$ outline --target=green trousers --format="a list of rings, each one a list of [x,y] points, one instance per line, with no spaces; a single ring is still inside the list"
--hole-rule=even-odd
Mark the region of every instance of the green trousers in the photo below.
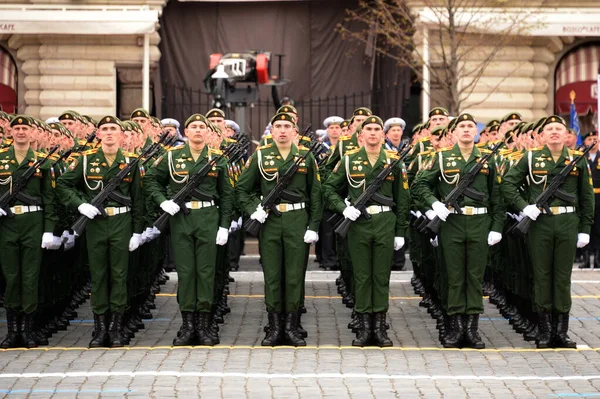
[[[30,212],[9,218],[5,216],[0,218],[0,248],[2,259],[2,272],[6,281],[5,304],[6,309],[24,312],[28,314],[34,312],[38,305],[38,290],[39,276],[42,257],[41,240],[42,236],[43,216],[42,212]]]
[[[219,225],[219,209],[215,206],[192,210],[188,216],[181,211],[170,219],[171,240],[178,277],[178,290],[177,295],[180,311],[185,312],[210,312],[213,301],[214,294],[217,253],[216,237]]]
[[[109,311],[116,313],[123,313],[127,307],[127,282],[129,262],[129,241],[132,235],[132,219],[130,213],[126,213],[105,218],[97,217],[89,222],[86,231],[88,258],[91,277],[91,309],[96,314],[103,314]]]
[[[567,313],[571,310],[571,275],[576,249],[579,220],[575,213],[556,215],[540,215],[530,228],[528,236],[528,243],[531,256],[534,291],[534,306],[536,311]]]
[[[369,220],[361,218],[351,224],[348,234],[348,249],[353,269],[353,276],[355,291],[355,305],[354,310],[359,313],[387,312],[389,305],[389,288],[396,218],[391,211],[373,215]]]
[[[447,297],[447,315],[464,314],[479,314],[483,312],[482,284],[488,257],[488,249],[487,238],[490,226],[490,217],[486,214],[469,216],[454,214],[448,216],[447,221],[442,223],[438,238],[446,273]]]
[[[304,241],[304,236],[308,223],[308,213],[304,210],[297,210],[283,213],[281,217],[269,216],[259,232],[259,244],[264,276],[265,292],[265,301],[268,312],[294,312],[298,310],[302,302],[306,255],[309,247]]]

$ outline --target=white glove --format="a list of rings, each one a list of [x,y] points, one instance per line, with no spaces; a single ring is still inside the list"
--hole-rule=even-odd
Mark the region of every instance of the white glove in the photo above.
[[[151,233],[152,229],[148,227],[142,232],[141,237],[140,245],[142,245],[147,242],[150,241]]]
[[[0,217],[5,216],[8,214],[1,208],[0,209]]]
[[[46,249],[56,249],[52,246],[54,245],[53,233],[49,232],[45,232],[42,236],[41,248]]]
[[[78,211],[83,215],[89,218],[89,219],[93,219],[96,216],[100,215],[101,213],[97,208],[88,203],[83,203],[78,207]]]
[[[57,250],[61,247],[62,243],[62,238],[59,236],[54,236],[53,234],[53,242],[51,247],[48,247],[48,249],[53,250]]]
[[[307,230],[305,233],[304,238],[304,242],[311,245],[316,243],[319,239],[318,233],[314,231],[310,230]]]
[[[577,248],[582,248],[589,244],[590,240],[590,235],[585,233],[578,233],[577,242]]]
[[[502,234],[498,232],[490,231],[488,235],[488,245],[491,246],[495,245],[500,242],[502,238]]]
[[[222,227],[219,227],[216,237],[216,244],[222,246],[226,244],[228,240],[228,235],[229,233],[227,229]]]
[[[161,231],[154,226],[152,228],[152,235],[151,240],[152,240],[158,237],[161,233]]]
[[[64,230],[61,236],[61,242],[66,244],[68,241],[69,234],[70,234],[68,230]]]
[[[232,220],[229,230],[230,233],[237,231],[239,228],[238,222],[236,220]]]
[[[514,215],[516,220],[519,222],[522,221],[522,220],[524,216],[522,212],[518,214],[516,214]]]
[[[405,244],[405,239],[402,237],[394,237],[394,251],[397,251],[401,249]]]
[[[434,239],[430,239],[430,242],[432,246],[437,248],[439,244],[438,243],[438,237],[437,235]]]
[[[75,244],[75,235],[71,234],[70,233],[69,231],[65,231],[67,234],[67,240],[64,244],[64,250],[69,250],[73,248]],[[64,231],[63,234],[64,236]]]
[[[361,215],[361,213],[358,209],[351,205],[345,208],[343,212],[343,216],[348,219],[352,221],[356,221]]]
[[[419,218],[423,215],[422,214],[418,209],[415,213],[415,215],[418,219]]]
[[[268,216],[267,212],[263,209],[261,205],[259,204],[256,209],[256,211],[249,217],[252,219],[256,220],[261,224],[265,222]]]
[[[243,221],[241,215],[238,219],[237,224],[238,222],[238,228],[241,228],[242,224],[243,226]]]
[[[179,212],[180,210],[180,206],[175,203],[174,201],[170,200],[166,200],[161,203],[160,206],[161,209],[172,216]]]
[[[428,220],[429,218],[430,222],[432,220],[437,216],[436,212],[432,210],[427,210],[425,214]]]
[[[528,217],[534,221],[538,218],[537,217],[541,214],[541,212],[537,207],[536,205],[527,205],[522,211],[523,215]]]
[[[432,204],[432,208],[434,212],[435,212],[437,217],[443,221],[446,221],[447,217],[450,215],[450,211],[447,208],[442,202],[438,201],[437,201]]]
[[[132,252],[134,251],[140,246],[141,242],[141,234],[137,233],[134,233],[130,239],[129,246],[129,251]]]

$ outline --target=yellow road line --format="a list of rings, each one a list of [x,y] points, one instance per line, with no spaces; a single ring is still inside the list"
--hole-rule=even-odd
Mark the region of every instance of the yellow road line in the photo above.
[[[479,350],[468,348],[461,349],[453,348],[429,347],[390,347],[386,348],[372,347],[332,346],[307,346],[303,347],[283,346],[273,347],[251,346],[242,345],[232,346],[182,346],[178,347],[168,346],[140,346],[117,348],[58,347],[38,348],[33,348],[29,349],[25,348],[0,349],[0,352],[31,351],[126,351],[143,350],[147,351],[188,349],[189,350],[264,350],[315,350],[319,351],[326,350],[335,350],[342,351],[346,350],[367,351],[439,351],[444,352],[451,351],[474,352],[495,352],[493,353],[505,352],[600,352],[600,348],[594,348],[584,347],[575,349],[561,348],[540,349],[532,348],[490,348]]]
[[[264,295],[258,294],[229,294],[228,296],[232,298],[264,298]],[[421,300],[423,297],[415,296],[393,296],[388,299],[395,300]],[[574,299],[599,299],[600,295],[572,295],[571,298]],[[341,299],[341,296],[312,296],[308,295],[304,298],[315,299]],[[155,295],[158,297],[175,297],[178,295],[174,293],[160,293]],[[483,299],[488,299],[488,296],[484,296]]]

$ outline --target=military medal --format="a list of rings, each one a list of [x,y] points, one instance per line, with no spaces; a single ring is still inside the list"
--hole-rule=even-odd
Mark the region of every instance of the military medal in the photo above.
[[[176,164],[176,168],[180,169],[179,168],[182,166],[180,164]]]
[[[454,160],[452,163],[453,168],[454,167],[456,166],[456,162]]]
[[[545,166],[545,162],[541,162],[540,165],[540,167],[544,168]]]
[[[186,167],[186,165],[185,164],[181,164],[181,169],[185,169]]]
[[[359,165],[358,168],[359,171],[363,171],[361,170],[363,169],[361,165]]]
[[[270,162],[271,167],[272,166],[276,163],[272,160]]]
[[[537,163],[536,162],[535,167],[539,167],[540,165],[541,164]]]

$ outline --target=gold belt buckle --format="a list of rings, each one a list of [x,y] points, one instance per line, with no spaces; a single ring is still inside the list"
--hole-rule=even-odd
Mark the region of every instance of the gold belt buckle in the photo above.
[[[115,214],[115,208],[113,207],[109,207],[105,209],[108,216],[114,216]]]
[[[200,202],[196,201],[192,201],[191,204],[192,205],[191,208],[194,209],[200,209]]]
[[[287,208],[288,204],[280,204],[279,207],[279,211],[282,212],[287,212],[288,210]]]
[[[553,214],[559,214],[560,210],[560,207],[556,206],[552,207],[551,206],[551,210]]]
[[[15,205],[17,206],[14,206],[14,212],[12,212],[16,215],[20,215],[24,213],[23,210],[23,206],[19,205]]]
[[[470,215],[474,215],[474,208],[472,207],[465,207],[464,214],[470,216]]]

